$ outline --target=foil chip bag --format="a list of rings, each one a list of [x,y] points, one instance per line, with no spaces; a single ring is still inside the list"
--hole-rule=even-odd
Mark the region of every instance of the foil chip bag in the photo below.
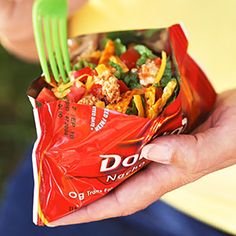
[[[34,145],[32,156],[34,177],[34,195],[33,218],[34,223],[41,226],[46,225],[83,207],[93,202],[107,194],[150,162],[142,156],[142,148],[148,143],[162,135],[186,133],[190,132],[203,121],[211,110],[216,100],[216,94],[204,73],[187,52],[188,42],[180,25],[176,24],[168,28],[124,31],[85,35],[69,40],[72,71],[66,79],[55,80],[52,76],[49,82],[43,76],[33,81],[28,90],[28,95],[32,104],[37,133],[37,139]]]

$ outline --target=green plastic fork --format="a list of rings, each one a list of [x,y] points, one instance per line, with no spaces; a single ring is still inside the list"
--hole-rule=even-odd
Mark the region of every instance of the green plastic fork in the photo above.
[[[62,77],[64,83],[68,82],[68,77],[71,70],[70,61],[67,42],[67,12],[68,8],[67,4],[67,0],[35,0],[33,8],[33,22],[34,34],[39,58],[44,75],[47,82],[51,83],[50,71],[48,66],[47,59],[48,58],[52,73],[56,81],[59,83]]]

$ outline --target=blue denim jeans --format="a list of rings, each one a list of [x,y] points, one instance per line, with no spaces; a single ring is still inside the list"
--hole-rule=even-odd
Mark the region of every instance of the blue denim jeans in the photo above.
[[[180,212],[161,201],[156,202],[144,210],[132,215],[125,217],[116,218],[90,223],[68,226],[52,228],[35,226],[32,222],[32,210],[33,188],[33,179],[31,161],[31,153],[29,152],[23,163],[19,166],[17,170],[9,180],[6,188],[4,200],[0,209],[0,235],[3,236],[58,236],[77,236],[81,235],[92,236],[133,236],[131,235],[140,236],[151,236],[155,235],[160,236],[219,236],[228,235],[207,225]]]

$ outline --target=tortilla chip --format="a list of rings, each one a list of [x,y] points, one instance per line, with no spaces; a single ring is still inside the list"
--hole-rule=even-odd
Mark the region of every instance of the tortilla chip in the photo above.
[[[103,51],[99,61],[99,64],[106,64],[108,63],[111,56],[115,54],[115,46],[112,40],[108,40],[105,47],[104,51]]]
[[[145,97],[146,103],[148,107],[151,107],[155,102],[155,87],[153,86],[149,86],[151,87],[146,88]]]
[[[126,113],[128,107],[131,101],[135,91],[127,91],[122,97],[120,101],[118,103],[114,104],[109,104],[107,107],[107,109],[114,110],[122,113]]]
[[[94,83],[93,77],[92,76],[88,76],[86,83],[86,89],[89,90],[90,90],[90,89]]]
[[[133,95],[133,100],[138,111],[138,116],[143,117],[145,116],[144,107],[143,109],[143,104],[142,100],[141,95]]]
[[[158,99],[154,105],[148,110],[147,117],[152,119],[157,117],[163,109],[165,106],[170,97],[172,96],[176,88],[177,84],[177,83],[176,79],[172,79],[166,86],[163,91],[162,97]]]
[[[95,104],[95,106],[101,108],[105,108],[105,103],[102,101],[97,101]]]

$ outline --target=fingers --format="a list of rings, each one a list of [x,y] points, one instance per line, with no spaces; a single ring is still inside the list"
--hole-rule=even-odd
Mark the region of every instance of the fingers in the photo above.
[[[195,130],[193,135],[173,135],[160,137],[143,149],[142,155],[148,159],[154,161],[145,169],[134,175],[111,193],[103,198],[74,213],[63,218],[51,224],[59,225],[80,223],[93,221],[113,217],[128,215],[133,213],[146,207],[156,200],[165,193],[195,180],[208,173],[236,163],[235,156],[236,149],[235,146],[235,136],[236,132],[235,119],[236,115],[235,108],[232,112],[232,106],[235,102],[235,96],[231,95],[230,99],[222,100],[220,104],[210,118]]]
[[[32,19],[31,21],[32,15],[32,8],[33,0],[24,0],[6,1],[0,0],[0,40],[2,45],[12,53],[24,59],[31,61],[37,61],[38,59],[33,36]]]
[[[123,216],[129,215],[145,208],[160,197],[164,192],[168,191],[170,185],[176,177],[172,178],[172,173],[174,177],[173,167],[163,166],[155,163],[151,163],[146,169],[135,174],[132,178],[128,179],[117,188],[113,191],[104,197],[81,209],[69,215],[51,223],[50,222],[50,226],[64,225],[81,223],[100,220],[108,218]],[[172,170],[168,170],[168,168],[172,168]]]
[[[198,140],[194,137],[196,136],[188,135],[169,135],[171,136],[158,137],[156,141],[150,144],[145,146],[142,153],[145,157],[146,159],[160,163],[165,164],[176,163],[176,164],[185,157],[188,156],[195,156],[197,152]]]
[[[141,171],[130,178],[108,195],[74,213],[62,218],[50,224],[54,226],[59,225],[64,225],[81,223],[100,220],[108,218],[129,215],[145,208],[165,193],[182,185],[191,182],[200,177],[204,174],[201,170],[200,173],[196,173],[195,169],[203,169],[198,166],[200,162],[196,161],[201,154],[199,151],[205,139],[199,133],[197,137],[192,135],[167,136],[158,138],[156,142],[148,145],[144,148],[143,155],[147,155],[146,158],[154,161],[172,165],[164,165],[156,163],[151,163],[145,170]],[[203,166],[207,165],[207,163],[203,161]],[[208,155],[204,153],[204,158]]]
[[[32,10],[33,0],[14,0],[12,1],[0,0],[0,38],[1,44],[11,52],[16,55],[24,59],[31,61],[37,61],[38,59],[36,48],[34,42],[33,30],[32,25]],[[80,9],[87,1],[85,0],[69,0],[69,15],[73,14],[75,11]]]
[[[195,133],[194,135],[173,135],[160,137],[156,139],[156,141],[144,147],[143,153],[146,159],[159,163],[166,164],[170,164],[182,169],[187,172],[193,174],[198,174],[200,177],[206,174],[220,169],[233,164],[235,160],[232,157],[232,139],[234,134],[231,132],[227,126],[221,125],[220,124],[216,126],[218,127],[210,128],[202,132]]]
[[[154,161],[159,163],[166,164],[171,164],[183,169],[187,171],[197,172],[206,171],[210,171],[211,163],[212,159],[217,160],[222,154],[221,150],[222,132],[216,128],[212,128],[204,132],[191,135],[175,135],[165,136],[158,138],[155,142],[144,147],[143,153],[144,153],[146,159]]]
[[[0,34],[6,37],[12,41],[20,41],[26,39],[30,39],[33,34],[32,24],[31,22],[32,14],[32,10],[33,0],[27,0],[29,1],[23,0],[25,1],[4,1],[4,4],[0,3],[1,4],[0,11]]]
[[[114,191],[106,196],[87,206],[86,206],[79,210],[75,212],[56,221],[50,223],[49,226],[55,226],[68,225],[82,223],[94,221],[96,221],[121,215],[121,208],[119,208],[117,200]]]
[[[57,226],[75,224],[101,220],[114,217],[125,216],[132,214],[144,209],[157,200],[165,193],[195,180],[195,176],[187,176],[176,168],[169,165],[163,165],[155,163],[151,163],[147,168],[139,172],[123,183],[117,188],[106,196],[75,212],[56,221],[50,223],[49,226]]]

